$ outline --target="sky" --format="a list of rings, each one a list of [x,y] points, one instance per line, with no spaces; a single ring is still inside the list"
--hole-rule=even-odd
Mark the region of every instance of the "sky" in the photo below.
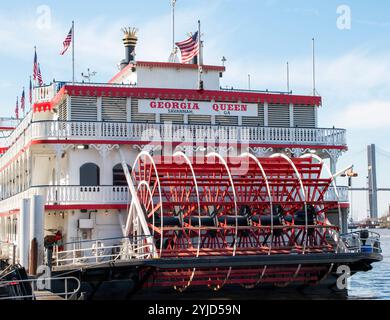
[[[319,126],[344,128],[348,130],[349,151],[340,158],[338,165],[339,170],[352,163],[360,176],[353,181],[354,187],[365,187],[367,173],[366,146],[374,142],[377,146],[378,186],[384,188],[390,188],[390,68],[390,2],[385,0],[364,1],[306,0],[176,0],[176,41],[184,40],[188,32],[197,30],[197,20],[201,19],[203,32],[205,63],[220,65],[223,55],[227,58],[227,71],[221,84],[246,89],[248,74],[251,74],[251,87],[257,89],[286,90],[286,62],[290,63],[290,86],[295,94],[310,94],[312,90],[312,38],[316,38],[316,73],[317,91],[323,98],[323,104],[319,112]],[[36,45],[44,81],[71,80],[71,55],[59,56],[63,41],[71,26],[71,21],[75,20],[76,79],[81,80],[80,74],[89,68],[97,73],[93,81],[106,83],[117,71],[117,65],[124,55],[121,27],[136,26],[139,30],[139,40],[136,58],[140,60],[167,61],[171,50],[172,42],[170,0],[84,1],[26,1],[14,0],[1,3],[0,17],[0,116],[13,116],[16,97],[21,95],[23,86],[27,88],[32,71],[33,53]],[[356,191],[353,195],[353,218],[364,218],[367,214],[367,195]],[[390,192],[379,194],[379,215],[387,214],[390,202]],[[345,179],[339,179],[339,185],[347,184]]]

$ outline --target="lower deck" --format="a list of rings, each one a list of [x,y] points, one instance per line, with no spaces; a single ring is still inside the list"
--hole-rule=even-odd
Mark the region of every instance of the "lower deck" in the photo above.
[[[158,259],[139,261],[123,261],[104,263],[92,266],[66,266],[53,268],[53,274],[59,276],[66,274],[80,279],[82,289],[88,299],[102,299],[106,298],[133,299],[193,299],[197,297],[204,299],[217,299],[222,297],[226,299],[257,299],[266,293],[271,295],[277,293],[288,294],[304,290],[319,295],[331,292],[342,295],[347,293],[342,288],[338,288],[336,284],[338,277],[343,274],[338,271],[339,266],[348,266],[351,275],[358,272],[371,270],[373,263],[381,261],[383,257],[378,253],[363,254],[359,253],[348,253],[344,254],[325,254],[227,257],[219,257],[188,259]]]

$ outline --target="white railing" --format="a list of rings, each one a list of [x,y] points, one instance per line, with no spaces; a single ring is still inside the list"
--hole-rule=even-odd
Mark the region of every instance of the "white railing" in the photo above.
[[[32,187],[25,191],[4,200],[0,202],[1,213],[13,210],[17,210],[20,206],[21,200],[30,198],[36,195],[40,195],[44,197],[46,205],[53,205],[60,204],[58,205],[97,204],[128,204],[130,200],[129,192],[127,187],[117,186],[98,186],[94,187],[76,186],[43,186],[39,187]]]
[[[16,128],[20,122],[21,121],[16,119],[10,118],[0,118],[0,128]]]
[[[37,103],[48,102],[52,100],[55,97],[56,93],[56,83],[40,87],[34,88],[34,102]]]
[[[337,196],[334,187],[329,187],[327,191],[324,196],[324,200],[327,201],[331,202],[334,201],[338,201],[344,203],[348,203],[349,201],[349,188],[345,186],[338,186],[337,188],[338,198]]]
[[[264,127],[242,127],[232,126],[163,124],[141,123],[86,122],[63,122],[57,121],[31,122],[30,114],[22,122],[14,132],[8,138],[0,138],[0,147],[9,147],[6,153],[0,157],[0,168],[11,160],[30,142],[36,140],[62,140],[81,139],[93,141],[108,140],[112,141],[157,142],[189,142],[202,143],[257,144],[293,145],[322,146],[346,146],[346,131],[342,129],[286,128]]]
[[[67,85],[73,85],[73,82],[54,82],[54,83],[40,87],[34,88],[34,103],[38,103],[47,102],[51,101],[55,96],[60,88],[61,87]],[[87,86],[88,87],[103,87],[101,86],[110,87],[117,87],[130,88],[134,88],[134,85],[122,84],[118,84],[96,83],[74,83],[79,87]]]
[[[33,187],[23,192],[9,198],[0,201],[0,207],[2,212],[4,212],[18,209],[22,199],[30,198],[35,195],[41,195],[44,197],[46,205],[98,204],[129,204],[131,199],[128,187],[124,186],[47,186]],[[333,187],[328,189],[323,200],[331,202],[338,201],[344,203],[349,202],[349,198],[348,187],[338,187],[339,198],[338,199]]]
[[[129,203],[130,199],[128,188],[120,186],[50,186],[48,187],[43,187],[46,192],[46,203],[49,204],[81,204],[85,203],[92,204],[90,203],[105,204],[105,203],[112,204],[124,204]]]
[[[112,262],[120,260],[125,261],[136,259],[142,260],[153,258],[154,254],[151,242],[154,238],[142,236],[137,238],[111,238],[86,241],[81,241],[69,243],[63,245],[64,249],[60,251],[58,246],[54,246],[51,264],[56,266],[73,265],[86,265]]]
[[[48,122],[36,122],[32,124],[32,135],[34,139],[64,139],[81,138],[93,140],[111,139],[109,140],[152,141],[195,142],[219,142],[260,144],[263,143],[295,145],[302,144],[306,145],[341,146],[346,146],[346,130],[342,129],[297,128],[255,127],[227,126],[203,125],[136,123],[92,122],[70,122],[50,121]]]
[[[29,112],[23,120],[19,121],[17,126],[15,126],[15,128],[9,135],[2,137],[0,137],[0,148],[8,148],[18,140],[18,139],[27,128],[31,122],[33,114],[32,112]]]
[[[345,244],[349,252],[360,253],[382,253],[380,234],[365,229],[363,230],[349,233],[341,235],[341,238]]]

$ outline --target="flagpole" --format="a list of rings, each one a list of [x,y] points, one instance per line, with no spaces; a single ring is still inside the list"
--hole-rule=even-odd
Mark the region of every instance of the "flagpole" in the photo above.
[[[23,120],[25,117],[25,108],[26,102],[25,102],[26,100],[25,87],[23,87],[23,91],[22,93],[24,97],[23,100],[24,98],[23,103]]]
[[[316,94],[316,71],[315,54],[315,40],[313,37],[312,42],[312,54],[313,72],[313,96],[317,95]]]
[[[172,0],[172,52],[174,52],[175,48],[175,10],[176,0]]]
[[[15,115],[17,121],[19,118],[19,96],[17,96],[16,102]]]
[[[290,77],[289,66],[289,62],[287,62],[287,92],[290,93]]]
[[[203,62],[202,51],[201,32],[201,23],[199,19],[198,21],[198,46],[199,50],[198,57],[198,81],[199,79],[198,86],[199,90],[201,90],[203,89],[202,72],[203,72],[202,67]]]
[[[32,77],[30,76],[29,92],[29,98],[30,110],[32,105],[33,99],[33,90],[32,81]]]
[[[72,82],[74,85],[75,81],[75,34],[74,21],[72,21]]]
[[[34,79],[33,86],[36,87],[37,83],[36,84],[37,80],[37,77],[34,77]],[[34,46],[35,55],[34,56],[34,60],[37,55],[37,48],[38,47]],[[35,59],[34,61],[34,69],[35,67]]]

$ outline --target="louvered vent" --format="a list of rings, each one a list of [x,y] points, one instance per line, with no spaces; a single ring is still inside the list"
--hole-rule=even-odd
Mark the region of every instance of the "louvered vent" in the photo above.
[[[64,99],[60,104],[58,107],[58,111],[59,121],[67,121],[68,119],[68,112],[67,107],[68,109],[67,103],[67,99]]]
[[[113,122],[126,122],[127,118],[126,105],[126,98],[119,98],[103,97],[102,100],[102,121]]]
[[[256,117],[242,117],[242,125],[245,126],[264,126],[264,107],[263,105],[259,105],[258,108],[258,116]]]
[[[211,120],[211,116],[203,115],[190,115],[189,114],[188,119],[189,124],[198,124],[202,125],[202,124],[206,125],[210,125],[212,121]]]
[[[290,127],[290,113],[289,106],[287,105],[269,105],[268,108],[268,118],[269,126],[272,127]]]
[[[138,110],[138,99],[136,99],[132,98],[131,103],[131,117],[132,121],[137,122],[156,122],[156,118],[155,114],[151,114],[139,113]]]
[[[238,117],[236,116],[216,116],[216,123],[217,125],[228,126],[237,126],[238,124]]]
[[[184,115],[178,114],[161,114],[160,117],[160,121],[161,123],[168,122],[175,124],[184,124]]]
[[[294,125],[295,127],[308,128],[315,128],[316,126],[316,119],[315,108],[317,107],[309,106],[302,106],[294,105]]]
[[[71,120],[74,121],[97,121],[97,98],[95,97],[71,97]]]

